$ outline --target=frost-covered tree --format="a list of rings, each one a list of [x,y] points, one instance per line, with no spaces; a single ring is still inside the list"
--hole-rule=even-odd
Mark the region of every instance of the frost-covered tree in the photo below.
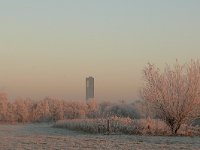
[[[44,121],[48,121],[50,118],[50,114],[49,105],[47,100],[44,100],[40,101],[36,103],[35,102],[32,108],[32,113],[33,121],[41,122]]]
[[[28,98],[27,97],[24,101],[24,104],[27,110],[28,115],[27,116],[27,122],[33,122],[34,121],[33,118],[33,111],[34,101],[32,99]]]
[[[18,123],[19,122],[27,122],[28,120],[29,112],[28,114],[28,109],[24,100],[20,99],[19,99],[17,100],[13,103],[14,106],[12,107],[16,108],[13,110],[15,110],[14,113],[15,117]]]
[[[15,121],[14,109],[13,104],[10,102],[8,102],[7,105],[6,119],[7,122],[15,122],[16,120]]]
[[[98,116],[99,110],[99,105],[98,105],[96,100],[94,99],[90,99],[92,100],[88,100],[87,105],[87,115],[88,117],[92,117],[93,118]]]
[[[42,120],[45,121],[49,120],[50,116],[50,113],[48,101],[44,100],[42,101],[40,102],[42,103],[40,103],[42,111],[41,112],[42,116]]]
[[[64,110],[65,112],[65,117],[68,118],[74,119],[75,118],[84,118],[86,114],[87,110],[87,106],[85,102],[71,101],[72,102],[67,102],[66,101]]]
[[[192,60],[189,64],[180,65],[177,61],[173,68],[167,65],[162,73],[155,65],[149,64],[145,67],[144,71],[145,85],[142,91],[142,96],[146,102],[150,103],[150,105],[158,117],[164,121],[170,127],[172,134],[176,134],[182,124],[189,123],[196,119],[200,116],[200,62]]]
[[[64,119],[64,114],[63,105],[63,101],[61,100],[50,98],[45,98],[45,101],[49,102],[48,103],[49,111],[51,118],[52,121],[55,121]]]
[[[7,94],[3,92],[0,92],[0,121],[6,121],[7,106],[8,101]]]

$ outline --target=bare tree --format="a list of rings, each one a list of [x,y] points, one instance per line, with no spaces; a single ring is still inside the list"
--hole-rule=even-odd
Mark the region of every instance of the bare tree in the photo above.
[[[196,60],[191,60],[191,62],[187,64],[181,65],[177,61],[175,65],[171,67],[167,65],[162,73],[159,68],[149,63],[144,70],[145,85],[142,91],[142,96],[150,105],[155,112],[157,116],[161,119],[170,127],[172,134],[176,134],[182,124],[190,123],[199,117],[200,111],[200,64],[199,60],[195,61]]]

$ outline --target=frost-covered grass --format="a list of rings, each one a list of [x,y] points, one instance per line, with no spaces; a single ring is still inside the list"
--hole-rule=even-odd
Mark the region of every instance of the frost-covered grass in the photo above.
[[[195,150],[199,150],[200,144],[200,137],[191,137],[169,136],[165,136],[131,135],[120,134],[114,135],[91,134],[87,134],[70,130],[58,128],[51,128],[52,124],[43,124],[18,124],[14,125],[6,124],[0,124],[0,150],[25,150],[23,149],[30,150],[40,150],[44,149],[53,150],[57,149],[68,150],[75,150],[79,149],[84,150],[93,150],[95,149],[100,150],[104,149],[109,150],[130,150],[134,149],[151,150],[177,150],[186,149]]]

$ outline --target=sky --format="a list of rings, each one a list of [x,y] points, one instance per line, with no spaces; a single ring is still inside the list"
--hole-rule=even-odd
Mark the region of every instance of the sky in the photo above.
[[[166,63],[173,64],[177,58],[181,62],[186,62],[192,59],[198,59],[200,55],[200,0],[194,0],[126,0],[39,0],[0,0],[0,90],[7,92],[11,99],[19,97],[31,97],[35,99],[41,99],[47,96],[60,98],[68,100],[85,100],[85,78],[92,75],[95,79],[95,96],[98,101],[110,100],[114,101],[121,100],[134,100],[138,99],[138,93],[143,84],[142,70],[147,63],[150,62],[162,67]]]

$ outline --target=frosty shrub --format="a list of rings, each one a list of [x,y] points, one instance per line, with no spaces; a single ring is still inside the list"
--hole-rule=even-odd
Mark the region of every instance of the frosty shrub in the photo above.
[[[128,133],[128,129],[126,128],[130,127],[131,124],[133,120],[132,120],[129,118],[124,118],[114,117],[110,117],[112,118],[88,119],[75,119],[63,120],[59,121],[54,124],[54,127],[71,129],[72,130],[82,131],[92,133],[102,133],[106,134],[115,133]],[[109,129],[108,131],[108,126],[107,124],[109,119]]]
[[[61,128],[65,128],[78,131],[82,131],[90,133],[94,133],[113,134],[127,134],[152,135],[167,135],[171,134],[167,131],[169,131],[168,127],[164,122],[160,120],[144,119],[138,119],[134,120],[129,118],[123,118],[115,116],[115,117],[104,118],[98,119],[75,119],[63,120],[59,121],[54,124],[54,127]],[[109,121],[109,131],[108,128],[108,119]]]
[[[100,113],[99,111],[99,113],[101,117],[116,116],[124,118],[128,117],[134,119],[139,119],[141,116],[142,115],[141,110],[141,106],[142,106],[140,101],[136,101],[132,103],[126,103],[125,101],[121,101],[119,102],[114,102],[116,103],[108,102],[103,102],[98,105],[100,105],[99,108]]]
[[[180,128],[182,124],[189,124],[200,116],[200,62],[192,60],[189,64],[180,65],[177,61],[173,68],[167,65],[162,73],[159,68],[158,69],[155,65],[149,64],[145,67],[144,72],[145,85],[141,92],[143,98],[151,108],[151,110],[155,112],[155,115],[165,122],[171,130],[171,134],[177,134],[177,132]]]

